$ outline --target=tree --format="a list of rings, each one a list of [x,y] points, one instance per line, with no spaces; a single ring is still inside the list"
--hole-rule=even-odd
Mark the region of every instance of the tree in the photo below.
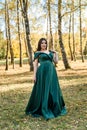
[[[79,0],[79,8],[80,14],[79,12],[80,25],[80,51],[82,62],[84,62],[83,54],[82,45],[82,26],[81,13],[81,0]]]
[[[73,60],[76,61],[75,52],[75,43],[74,30],[74,12],[72,12],[72,29],[73,41]],[[74,0],[72,0],[72,11],[74,8]]]
[[[30,71],[34,70],[33,69],[33,65],[32,52],[32,48],[30,42],[30,34],[29,21],[27,13],[27,0],[20,0],[20,1],[22,12],[24,19],[26,32],[26,38],[28,49],[29,54],[30,58],[29,57],[30,65]]]
[[[51,20],[51,11],[50,4],[50,0],[48,0],[47,5],[48,14],[49,22],[50,31],[49,38],[49,49],[52,50],[54,49],[53,44],[53,38],[52,31],[52,27],[51,23],[52,25]],[[48,24],[48,23],[47,22],[47,24]]]
[[[71,39],[70,35],[71,31],[71,14],[70,12],[70,16],[69,25],[69,36],[68,41],[70,53],[71,60],[73,60],[73,56],[71,46],[70,39]]]
[[[17,0],[17,19],[18,31],[19,44],[20,52],[20,57],[19,64],[21,68],[22,66],[22,47],[20,34],[20,30],[19,17],[19,0]]]
[[[62,40],[61,26],[61,4],[62,0],[58,0],[58,31],[59,39],[59,43],[62,55],[63,61],[65,68],[65,69],[69,69],[70,68],[67,58],[64,46]]]
[[[9,11],[8,4],[8,0],[7,3],[7,18],[8,30],[8,36],[10,48],[11,61],[12,65],[13,63],[13,69],[14,67],[14,54],[12,46],[11,37],[10,24]]]
[[[8,40],[10,48],[11,61],[11,64],[13,64],[13,69],[14,67],[14,54],[12,46],[11,38],[10,27],[10,23],[9,12],[8,5],[8,1],[7,0],[5,1],[6,3],[6,17],[7,21],[6,19],[7,23],[7,28]]]
[[[8,70],[8,56],[9,46],[8,33],[7,20],[7,1],[5,0],[5,24],[6,36],[7,47],[6,52],[6,66],[5,70]]]

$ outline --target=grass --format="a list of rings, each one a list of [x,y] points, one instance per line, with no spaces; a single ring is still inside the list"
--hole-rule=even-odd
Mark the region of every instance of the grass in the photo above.
[[[56,68],[58,73],[60,85],[62,90],[67,109],[68,112],[67,115],[55,118],[48,121],[47,121],[42,117],[38,118],[34,118],[31,116],[26,116],[24,111],[31,93],[33,85],[32,76],[33,76],[33,72],[29,72],[29,68],[27,64],[24,64],[22,68],[19,68],[18,64],[17,66],[16,64],[15,69],[12,69],[12,66],[10,66],[8,71],[5,71],[4,69],[5,67],[4,66],[0,66],[0,130],[87,130],[87,62],[83,63],[80,62],[82,61],[72,62],[70,64],[72,69],[65,71],[64,68],[63,64],[60,60],[57,68]]]

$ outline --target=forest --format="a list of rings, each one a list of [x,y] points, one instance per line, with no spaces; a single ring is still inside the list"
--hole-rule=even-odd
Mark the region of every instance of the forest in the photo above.
[[[33,129],[40,130],[86,130],[87,128],[87,12],[86,14],[87,8],[87,0],[0,0],[0,101],[1,99],[0,108],[0,112],[1,110],[0,117],[1,123],[0,130],[35,130]],[[45,37],[48,43],[48,50],[55,50],[58,54],[59,61],[56,67],[57,73],[59,77],[60,83],[65,99],[66,105],[67,105],[68,113],[65,117],[60,117],[53,120],[53,119],[47,122],[42,118],[38,118],[26,117],[24,114],[24,110],[27,102],[28,96],[30,96],[33,84],[33,64],[34,54],[37,49],[37,45],[40,38]]]

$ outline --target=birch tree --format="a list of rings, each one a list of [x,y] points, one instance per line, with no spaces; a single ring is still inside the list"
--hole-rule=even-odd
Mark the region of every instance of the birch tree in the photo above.
[[[70,68],[67,58],[64,46],[62,39],[61,25],[61,6],[62,0],[58,0],[58,31],[59,39],[59,43],[61,51],[63,61],[65,69],[69,69]]]

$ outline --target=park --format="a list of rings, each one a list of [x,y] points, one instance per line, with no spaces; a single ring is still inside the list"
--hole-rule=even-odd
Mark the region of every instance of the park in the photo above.
[[[0,3],[0,130],[87,130],[87,19],[86,21],[87,2],[83,0],[76,1],[72,0],[67,1],[61,0],[39,0],[35,1],[19,0],[13,1],[15,0],[1,0]],[[67,114],[62,116],[58,116],[49,120],[45,120],[43,116],[38,117],[34,117],[31,115],[26,115],[25,110],[27,103],[31,95],[33,87],[35,83],[33,79],[34,72],[34,68],[33,64],[34,60],[34,55],[37,50],[38,40],[42,37],[47,38],[47,49],[52,51],[56,51],[58,54],[58,63],[56,64],[52,61],[58,76],[60,87],[62,91],[67,111]],[[44,72],[44,77],[46,76]],[[48,80],[50,80],[50,76]]]

